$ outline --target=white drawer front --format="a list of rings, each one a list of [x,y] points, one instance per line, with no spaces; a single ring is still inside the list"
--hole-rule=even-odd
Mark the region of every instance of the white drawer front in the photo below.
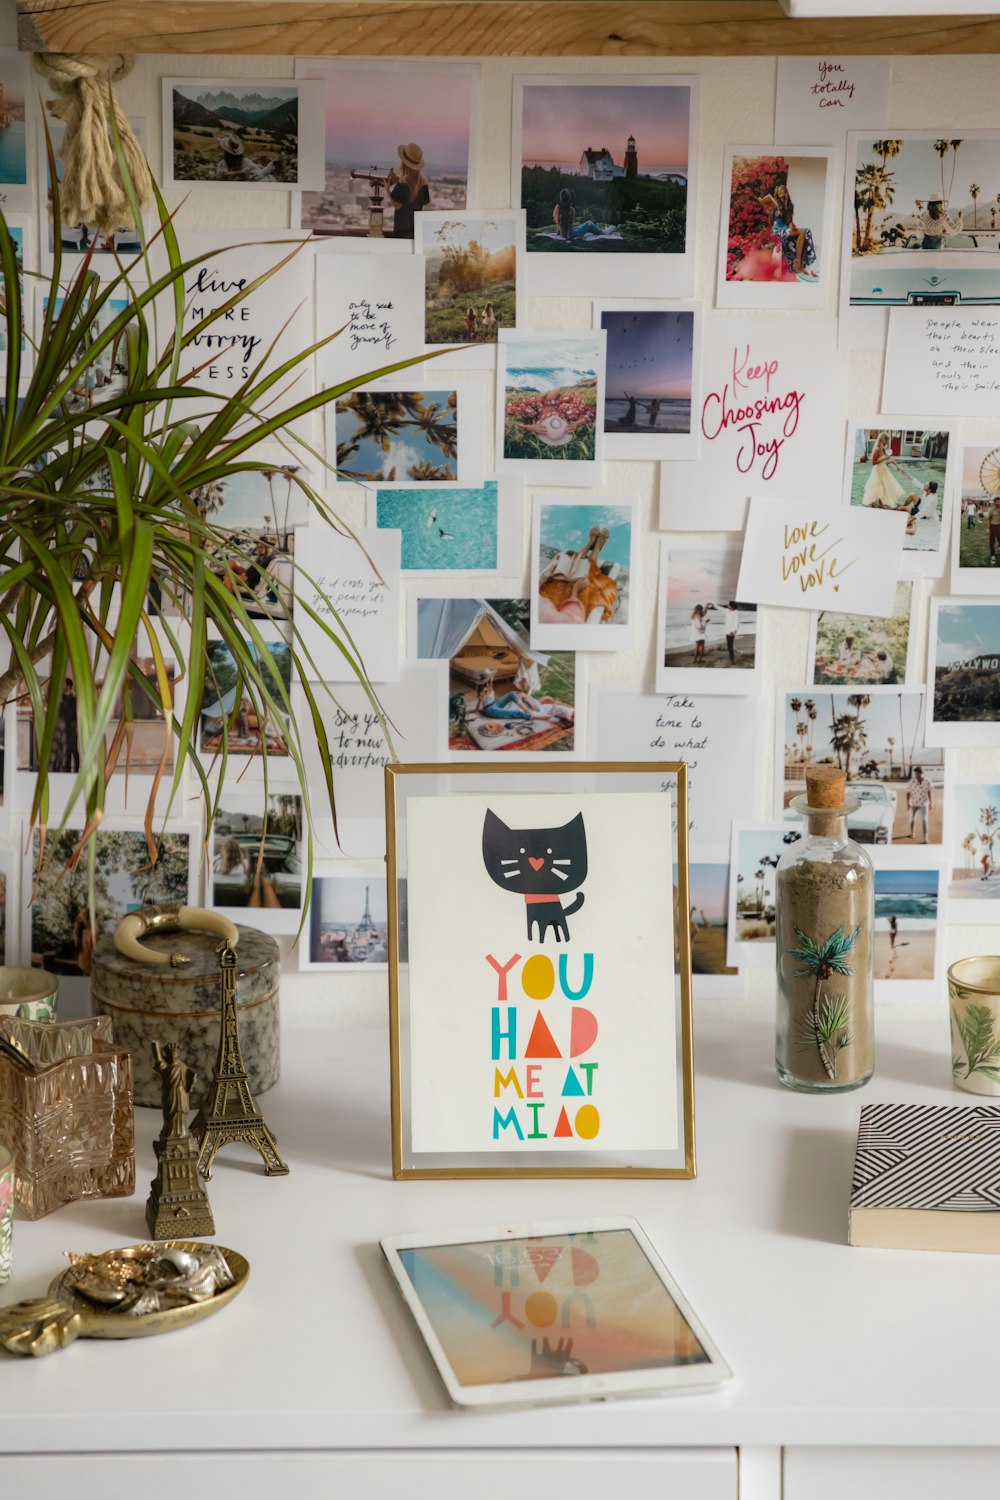
[[[1000,1491],[1000,1448],[785,1448],[783,1500],[875,1500],[940,1500],[944,1497],[996,1496]]]
[[[36,1500],[134,1500],[177,1500],[178,1494],[239,1496],[241,1500],[274,1500],[282,1495],[300,1500],[450,1500],[547,1500],[568,1495],[575,1500],[605,1500],[616,1495],[633,1500],[737,1500],[737,1462],[735,1449],[681,1449],[641,1453],[614,1451],[479,1451],[466,1453],[298,1454],[275,1453],[24,1456],[3,1459],[4,1494],[29,1496]]]

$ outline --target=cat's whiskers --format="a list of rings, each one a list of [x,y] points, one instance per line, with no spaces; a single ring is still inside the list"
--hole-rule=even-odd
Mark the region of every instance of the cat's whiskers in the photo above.
[[[504,872],[504,879],[507,879],[521,875],[520,867],[515,869]]]
[[[567,872],[554,868],[552,873],[560,879],[565,881],[568,877]]]
[[[571,865],[573,861],[570,859],[556,859],[552,861],[553,865]]]
[[[509,859],[502,859],[498,862],[502,865],[510,865],[518,863],[515,859],[507,858]]]

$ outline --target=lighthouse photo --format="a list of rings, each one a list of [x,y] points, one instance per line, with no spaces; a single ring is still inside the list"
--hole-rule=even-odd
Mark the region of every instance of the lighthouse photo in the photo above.
[[[520,177],[520,203],[526,212],[528,253],[564,256],[683,255],[687,247],[687,208],[691,146],[691,88],[687,83],[659,80],[524,82],[521,87],[520,152],[514,166]]]

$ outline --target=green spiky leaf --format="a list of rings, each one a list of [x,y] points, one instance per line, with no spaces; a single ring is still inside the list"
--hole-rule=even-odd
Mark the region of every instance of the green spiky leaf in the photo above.
[[[45,306],[31,374],[23,378],[33,344],[12,236],[0,214],[0,252],[6,397],[0,406],[0,621],[10,664],[0,675],[0,702],[18,702],[32,717],[38,770],[30,822],[44,829],[48,815],[50,762],[61,724],[63,680],[75,679],[80,760],[60,828],[86,815],[81,855],[103,817],[109,776],[125,753],[134,716],[133,699],[149,698],[175,744],[174,768],[166,783],[160,827],[154,827],[155,787],[146,808],[146,832],[152,861],[189,767],[199,779],[211,825],[228,768],[234,715],[225,721],[215,756],[197,746],[202,704],[214,701],[207,641],[216,636],[228,647],[240,695],[283,744],[283,764],[299,782],[307,833],[307,867],[312,867],[312,812],[306,750],[319,751],[322,773],[314,783],[337,823],[330,755],[318,698],[321,669],[306,650],[294,614],[282,625],[308,710],[297,723],[287,688],[226,561],[221,536],[197,502],[204,488],[275,467],[249,453],[265,438],[286,443],[286,430],[353,388],[426,359],[402,361],[326,391],[290,401],[288,386],[326,338],[271,369],[267,352],[233,398],[223,398],[197,375],[182,375],[182,352],[213,323],[227,319],[302,247],[296,242],[276,249],[276,265],[185,330],[184,287],[188,274],[203,259],[184,260],[168,208],[155,188],[154,231],[133,259],[117,262],[110,277],[97,277],[88,252],[72,278],[64,280],[59,234],[55,234],[52,274],[40,279]],[[308,598],[295,601],[365,689],[388,738],[389,731],[355,645],[334,612],[316,608],[312,583]],[[165,638],[187,691],[183,712],[176,705],[157,636]],[[322,521],[338,524],[321,496],[299,475],[295,481]],[[59,192],[50,140],[48,151],[54,221],[61,221]],[[121,173],[135,203],[113,117],[108,119]],[[419,415],[444,442],[448,435],[434,410]],[[139,668],[138,656],[153,656],[155,687]],[[167,270],[154,269],[149,251],[154,239]],[[262,735],[264,797],[269,775],[267,739]],[[333,467],[307,445],[299,445],[318,467]]]
[[[953,1009],[952,1013],[955,1026],[966,1053],[967,1061],[967,1073],[979,1071],[990,1075],[989,1070],[1000,1061],[1000,1037],[994,1032],[994,1016],[990,1007],[973,1002],[966,1005],[964,1015]]]
[[[814,1046],[818,1043],[835,1051],[850,1045],[853,1038],[849,1026],[851,1015],[851,1004],[847,997],[824,994],[821,998],[817,1017],[811,1010],[803,1017],[800,1036],[803,1046]]]

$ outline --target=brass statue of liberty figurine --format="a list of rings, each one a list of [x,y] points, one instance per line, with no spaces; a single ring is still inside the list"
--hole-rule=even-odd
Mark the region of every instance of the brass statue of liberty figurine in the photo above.
[[[162,1080],[164,1124],[154,1146],[158,1167],[146,1207],[147,1222],[153,1239],[215,1235],[214,1220],[208,1198],[198,1173],[198,1147],[188,1128],[190,1097],[197,1074],[185,1063],[178,1044],[153,1042],[154,1065]]]

